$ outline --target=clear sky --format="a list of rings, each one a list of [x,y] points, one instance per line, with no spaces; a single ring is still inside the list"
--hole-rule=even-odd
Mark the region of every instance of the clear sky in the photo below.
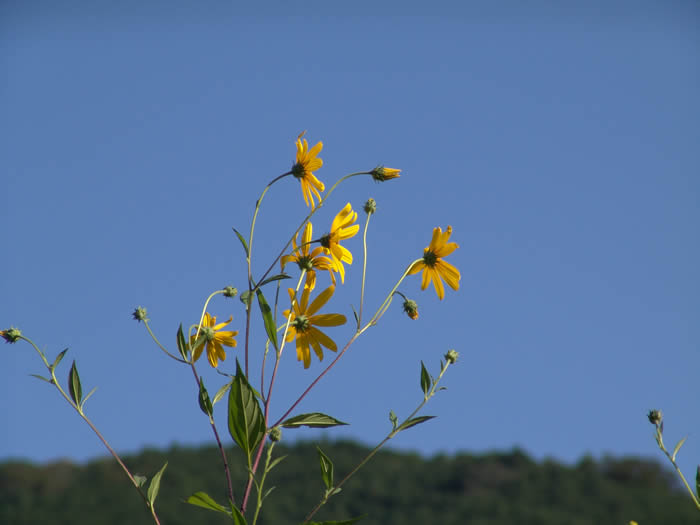
[[[401,178],[381,185],[356,177],[338,190],[314,220],[320,234],[347,201],[357,209],[371,196],[380,208],[370,225],[367,308],[376,307],[409,262],[422,254],[434,227],[452,225],[460,249],[448,258],[462,271],[461,289],[438,301],[433,288],[421,293],[419,277],[409,278],[400,290],[419,302],[420,320],[409,321],[396,302],[379,325],[363,336],[299,409],[325,412],[352,424],[323,434],[376,443],[389,430],[388,410],[404,416],[420,401],[419,364],[422,359],[434,373],[444,351],[454,347],[462,357],[424,413],[440,417],[399,436],[391,446],[427,453],[522,448],[536,456],[576,462],[584,453],[659,456],[645,414],[650,407],[664,409],[668,442],[690,434],[679,460],[690,477],[700,459],[699,383],[700,353],[700,5],[696,2],[556,2],[352,3],[352,7],[310,2],[240,8],[236,2],[6,2],[0,4],[0,155],[2,166],[0,326],[18,326],[52,355],[71,347],[60,373],[63,378],[75,357],[86,390],[99,386],[86,410],[117,450],[211,442],[210,430],[198,407],[190,371],[165,357],[130,315],[135,305],[147,306],[154,331],[173,348],[178,324],[196,322],[207,294],[226,285],[246,286],[242,251],[231,229],[248,230],[255,201],[266,183],[292,166],[296,136],[305,129],[310,143],[323,142],[324,167],[316,173],[329,186],[342,175],[381,164],[402,169]],[[96,438],[51,388],[29,376],[43,369],[29,345],[1,345],[0,458],[84,459],[105,453]],[[261,208],[255,257],[259,274],[306,213],[298,182],[290,178],[273,187]],[[278,415],[322,368],[316,358],[305,372],[290,350],[284,356],[272,413]],[[359,300],[361,240],[346,243],[357,257],[327,311],[350,313]],[[217,298],[210,311],[243,331],[243,305]],[[212,392],[224,379],[200,365]],[[350,327],[327,329],[339,343],[352,332]],[[221,370],[231,373],[240,350],[232,350]],[[319,436],[321,432],[285,431],[285,438]],[[218,406],[219,428],[226,434],[224,403]],[[260,335],[252,349],[259,361]]]

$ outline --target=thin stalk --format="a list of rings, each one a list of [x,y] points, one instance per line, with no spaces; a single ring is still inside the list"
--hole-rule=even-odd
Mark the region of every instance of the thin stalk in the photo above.
[[[664,445],[660,428],[659,424],[656,424],[657,434],[656,436],[659,447],[667,457],[672,464],[682,481],[689,493],[696,507],[700,510],[700,502],[694,493],[672,455],[668,452]]]
[[[153,340],[162,351],[170,357],[175,360],[181,363],[187,364],[188,362],[172,354],[161,344],[152,331],[148,323],[148,319],[144,319],[143,321],[146,327],[148,332]]]
[[[274,447],[275,443],[271,442],[268,448],[266,459],[263,472],[261,478],[260,482],[257,486],[258,491],[256,508],[253,519],[252,525],[256,524],[260,511],[262,507],[263,499],[263,495],[262,493],[266,477],[269,471],[269,467],[272,456],[272,451]]]
[[[363,262],[362,274],[361,289],[361,298],[359,308],[359,312],[357,322],[357,328],[360,329],[361,325],[362,315],[363,311],[366,277],[367,257],[367,234],[369,222],[371,217],[372,213],[367,213],[367,217],[364,229],[363,236],[363,255],[364,253]]]

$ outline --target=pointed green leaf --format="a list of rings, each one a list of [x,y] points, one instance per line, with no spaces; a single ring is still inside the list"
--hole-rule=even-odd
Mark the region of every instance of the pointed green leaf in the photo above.
[[[214,511],[221,512],[230,516],[231,512],[225,507],[219,504],[215,501],[207,494],[204,492],[197,492],[186,500],[187,503],[204,508],[210,510]]]
[[[246,306],[246,310],[249,308],[251,300],[251,293],[248,289],[239,295],[239,300]]]
[[[145,476],[138,475],[134,475],[133,477],[138,487],[141,487],[146,483],[147,479]]]
[[[696,492],[699,498],[700,498],[700,465],[699,465],[696,472]]]
[[[397,430],[402,431],[417,425],[434,418],[436,416],[419,416],[406,421],[399,426]]]
[[[241,243],[244,249],[246,255],[246,259],[250,258],[249,257],[249,250],[248,245],[244,237],[243,237],[234,227],[233,230],[237,236]]]
[[[231,386],[233,382],[233,378],[232,380],[222,386],[217,392],[212,402],[214,405],[223,398],[223,396],[227,393]]]
[[[247,522],[244,516],[238,508],[234,505],[231,506],[232,511],[231,516],[233,520],[234,525],[247,525]]]
[[[282,273],[268,278],[264,280],[258,284],[258,288],[260,288],[265,285],[271,282],[277,281],[285,279],[289,279],[290,277],[289,275]]]
[[[249,456],[264,436],[266,428],[263,414],[258,401],[243,372],[237,359],[236,361],[236,375],[229,391],[228,420],[229,433],[241,449]]]
[[[421,360],[421,370],[420,379],[421,389],[426,396],[430,390],[431,382],[430,376],[424,364]]]
[[[392,424],[393,431],[394,430],[396,430],[398,425],[398,419],[396,415],[393,410],[390,410],[389,418]]]
[[[272,311],[265,299],[262,291],[258,288],[256,291],[258,301],[264,322],[265,330],[269,339],[272,343],[275,349],[278,350],[277,335],[276,326],[272,315]]]
[[[40,375],[34,374],[30,374],[30,376],[31,376],[44,381],[51,384],[53,383],[51,379],[46,378]]]
[[[283,460],[288,456],[286,455],[282,456],[281,456],[273,460],[268,467],[267,471],[269,472],[270,471],[275,467]]]
[[[676,456],[678,452],[688,437],[686,436],[680,440],[676,445],[674,448],[672,455],[672,460],[675,461]]]
[[[317,450],[319,455],[319,459],[321,470],[322,478],[327,489],[331,489],[333,487],[334,471],[334,466],[332,462],[328,456],[317,446]]]
[[[184,361],[188,361],[189,346],[184,336],[182,325],[181,323],[178,329],[176,338],[178,350]]]
[[[357,522],[366,517],[366,514],[361,516],[353,518],[347,520],[337,521],[310,522],[306,522],[306,525],[350,525]]]
[[[326,428],[336,426],[347,425],[347,423],[338,420],[330,416],[320,413],[309,413],[305,414],[302,414],[289,418],[280,425],[286,428],[297,428],[303,426],[314,428]]]
[[[158,495],[160,484],[161,478],[166,468],[167,468],[168,462],[166,461],[162,468],[154,475],[150,483],[147,493],[148,501],[153,505]]]
[[[58,355],[51,366],[50,365],[50,370],[54,370],[56,368],[63,358],[68,350],[68,347],[58,354]]]
[[[77,369],[75,360],[74,360],[69,373],[68,384],[69,388],[69,392],[73,401],[76,405],[80,405],[82,398],[82,388],[79,376]]]
[[[262,501],[264,501],[269,495],[269,494],[277,487],[273,486],[266,491],[262,497]]]
[[[213,413],[213,406],[206,389],[203,380],[200,376],[200,387],[199,391],[198,400],[200,408],[207,416],[211,417]]]

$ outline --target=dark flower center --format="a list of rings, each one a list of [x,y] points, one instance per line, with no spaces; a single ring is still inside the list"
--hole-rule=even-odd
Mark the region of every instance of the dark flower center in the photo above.
[[[319,241],[322,247],[328,249],[330,248],[331,234],[327,234],[322,237],[321,237]]]
[[[308,330],[310,326],[310,320],[303,314],[296,317],[290,324],[294,327],[296,331],[302,333]]]
[[[302,270],[309,271],[313,270],[313,260],[311,257],[307,256],[300,256],[297,260],[298,267]]]
[[[292,175],[296,177],[297,178],[303,178],[303,177],[305,173],[305,167],[303,164],[299,163],[295,163],[292,168],[291,171]]]
[[[437,255],[433,252],[429,250],[425,250],[424,252],[423,261],[425,265],[430,267],[434,267],[438,259]]]

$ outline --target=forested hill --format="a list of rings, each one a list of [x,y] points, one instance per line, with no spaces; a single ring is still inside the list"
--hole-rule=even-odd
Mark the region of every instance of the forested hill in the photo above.
[[[635,458],[582,459],[572,467],[552,461],[536,462],[519,450],[504,453],[441,455],[427,458],[411,453],[388,451],[380,453],[315,516],[315,520],[339,520],[367,514],[361,525],[439,524],[444,525],[529,525],[625,525],[634,519],[641,525],[686,525],[700,522],[700,516],[687,494],[683,494],[671,473],[656,462]],[[0,464],[0,523],[8,525],[35,524],[105,525],[152,524],[140,498],[113,460],[104,458],[80,466],[64,461],[39,466],[25,462],[7,461]],[[217,449],[213,447],[193,448],[173,447],[166,451],[148,450],[125,458],[133,472],[152,476],[166,460],[170,463],[163,477],[157,507],[163,525],[232,523],[223,515],[183,503],[195,491],[204,491],[225,505],[226,493]],[[291,446],[277,445],[274,456],[289,455],[272,473],[266,486],[277,485],[267,500],[259,523],[270,525],[298,524],[321,497],[323,488],[315,444],[301,443]],[[321,443],[322,450],[334,461],[337,481],[368,453],[367,447],[346,441]],[[240,499],[243,481],[240,456],[229,455],[235,471],[235,497]]]

